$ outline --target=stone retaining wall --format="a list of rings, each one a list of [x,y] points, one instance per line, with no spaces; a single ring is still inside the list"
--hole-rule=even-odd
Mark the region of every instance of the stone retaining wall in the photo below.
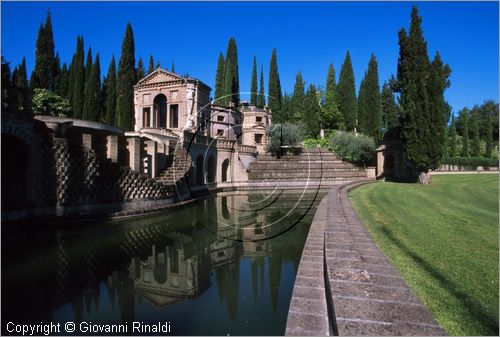
[[[286,335],[327,335],[333,333],[337,335],[445,335],[444,331],[434,320],[428,311],[413,293],[376,245],[349,202],[347,191],[363,183],[357,182],[333,187],[325,198],[320,203],[310,231],[311,239],[307,239],[300,264],[290,306],[286,331]],[[322,310],[324,303],[331,304],[330,310]],[[325,329],[325,319],[331,327],[330,331]],[[314,276],[311,274],[310,270],[315,270]],[[308,288],[307,292],[303,289],[304,285]]]

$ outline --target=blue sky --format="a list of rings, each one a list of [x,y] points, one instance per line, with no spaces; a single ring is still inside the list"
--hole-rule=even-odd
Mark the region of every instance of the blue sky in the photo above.
[[[218,54],[225,51],[228,39],[234,35],[237,42],[239,57],[240,87],[242,91],[249,91],[253,55],[263,65],[267,91],[268,68],[272,49],[277,48],[279,73],[283,89],[292,92],[297,71],[301,71],[306,82],[324,86],[329,63],[333,62],[337,79],[347,50],[351,53],[358,90],[372,52],[378,57],[380,84],[397,71],[398,47],[397,33],[403,27],[408,29],[412,4],[416,4],[423,19],[423,28],[431,59],[438,49],[443,59],[452,67],[451,86],[445,94],[455,113],[463,107],[481,103],[488,98],[498,101],[498,27],[498,2],[263,2],[67,2],[2,2],[2,55],[14,66],[26,56],[29,74],[34,66],[35,43],[39,25],[45,21],[47,10],[51,10],[56,50],[64,62],[70,62],[76,46],[76,35],[83,34],[86,49],[91,46],[94,54],[99,51],[101,62],[101,72],[106,72],[112,55],[119,56],[126,23],[131,22],[135,38],[136,60],[141,56],[147,65],[150,53],[165,66],[169,67],[173,59],[176,72],[198,78],[213,88]]]

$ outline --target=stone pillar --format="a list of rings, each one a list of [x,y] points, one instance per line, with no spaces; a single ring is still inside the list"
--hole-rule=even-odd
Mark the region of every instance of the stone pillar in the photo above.
[[[129,165],[132,171],[141,172],[142,174],[141,167],[141,154],[140,156],[141,148],[141,139],[138,137],[131,137],[127,139],[128,144],[127,149],[128,147],[129,157]]]
[[[152,140],[147,140],[149,141],[145,141],[146,147],[146,151],[148,159],[148,173],[151,178],[155,178],[157,175],[157,144],[156,142]]]
[[[111,160],[112,162],[117,163],[118,163],[118,136],[112,135],[111,136],[107,136],[107,158]]]
[[[86,152],[94,149],[94,143],[93,145],[94,138],[93,140],[93,135],[91,134],[82,133],[82,146]]]

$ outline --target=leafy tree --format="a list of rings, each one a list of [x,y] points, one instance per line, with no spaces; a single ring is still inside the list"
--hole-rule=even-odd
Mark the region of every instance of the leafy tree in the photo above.
[[[449,135],[450,133],[450,144],[449,157],[453,157],[456,156],[457,151],[456,146],[457,138],[456,140],[457,133],[456,135],[456,130],[455,117],[452,115],[450,130]]]
[[[106,78],[106,84],[105,88],[106,92],[106,99],[105,103],[106,109],[104,117],[104,121],[112,125],[116,125],[116,117],[115,119],[116,111],[116,90],[117,86],[116,79],[116,68],[114,54],[111,60]]]
[[[85,95],[84,108],[84,119],[93,121],[97,121],[100,116],[101,106],[100,95],[101,87],[100,78],[101,80],[100,69],[99,54],[96,54],[96,57],[87,80]]]
[[[278,116],[281,111],[281,105],[282,95],[278,69],[276,49],[273,49],[270,64],[269,76],[268,83],[268,106],[274,115],[274,116]]]
[[[399,116],[398,107],[395,101],[393,92],[389,84],[386,81],[383,86],[381,96],[382,118],[382,125],[385,130],[388,130],[396,127],[400,124],[398,120]]]
[[[139,80],[143,78],[144,78],[145,74],[144,64],[142,58],[139,58],[137,69],[137,79]]]
[[[148,74],[152,73],[155,70],[154,65],[154,60],[152,55],[150,55],[148,70]]]
[[[492,116],[488,114],[487,121],[487,125],[486,140],[486,144],[485,157],[488,158],[492,158],[493,142],[493,133],[492,120]]]
[[[215,91],[215,100],[217,104],[223,104],[224,88],[225,62],[224,57],[222,53],[219,53],[218,63],[217,68],[216,74]]]
[[[117,99],[116,118],[117,126],[128,131],[133,130],[135,121],[134,106],[134,99],[133,86],[136,82],[135,63],[135,53],[134,38],[131,24],[128,22],[122,45],[121,55],[118,68],[117,83]]]
[[[257,106],[257,92],[258,91],[257,84],[257,67],[256,58],[254,55],[251,82],[250,104]]]
[[[238,56],[237,49],[236,41],[233,37],[228,42],[225,61],[225,69],[224,92],[226,97],[224,101],[228,106],[231,101],[235,106],[238,106],[240,101],[239,88]]]
[[[320,129],[320,117],[321,113],[320,98],[318,95],[316,87],[311,83],[304,98],[303,111],[302,118],[303,130],[309,137],[316,138],[318,137]]]
[[[353,132],[338,131],[329,139],[330,147],[337,156],[343,160],[367,166],[373,162],[373,154],[376,147],[374,139],[372,137],[362,134],[356,134]]]
[[[35,60],[35,67],[31,77],[30,85],[32,89],[37,88],[41,88],[53,90],[54,85],[53,68],[55,56],[54,55],[54,44],[50,12],[48,12],[45,24],[40,26],[36,43]]]
[[[43,115],[63,117],[70,115],[71,110],[71,106],[66,98],[60,96],[46,89],[34,88],[33,103],[33,113],[37,115]]]
[[[358,110],[359,122],[358,122],[361,132],[372,137],[376,140],[380,138],[381,116],[381,104],[377,62],[375,56],[372,54],[369,62],[368,69],[362,82],[363,83],[360,89]]]
[[[419,181],[426,184],[430,182],[429,170],[439,167],[444,151],[445,110],[449,108],[443,98],[444,91],[449,84],[448,78],[451,71],[447,65],[444,66],[437,54],[431,65],[427,51],[427,45],[421,27],[422,20],[418,13],[417,7],[413,6],[409,35],[404,28],[399,31],[399,44],[400,48],[396,89],[400,94],[401,109],[400,114],[401,138],[403,145],[404,157],[411,162],[414,168],[419,174]]]
[[[302,77],[300,70],[296,76],[296,81],[294,86],[294,90],[291,99],[290,111],[284,111],[283,106],[281,111],[283,122],[290,121],[303,121],[306,117],[305,115],[304,117],[306,105],[310,103],[310,100],[306,103],[305,98],[306,97],[305,92],[305,84]],[[290,112],[288,114],[284,112]]]
[[[343,117],[345,128],[346,130],[351,131],[356,127],[357,113],[356,96],[354,74],[350,54],[348,51],[340,72],[339,81],[337,88],[338,104],[340,112]]]
[[[73,117],[78,119],[82,118],[82,114],[84,101],[85,76],[84,59],[84,44],[83,37],[79,36],[77,39],[77,46],[76,51],[73,57],[70,73],[70,79],[69,90],[70,102],[72,109]]]
[[[260,81],[260,85],[257,105],[260,107],[264,107],[266,104],[266,100],[264,92],[265,92],[264,83],[263,67],[261,65]]]
[[[280,155],[282,151],[282,146],[291,147],[295,147],[299,145],[303,138],[302,131],[299,125],[289,123],[281,124],[278,123],[270,125],[267,129],[267,133],[268,141],[267,148],[269,152],[276,155]]]
[[[468,122],[469,118],[468,113],[468,109],[463,109],[460,114],[461,121],[463,126],[462,131],[462,141],[463,145],[462,150],[462,157],[469,157],[469,133]]]
[[[326,85],[325,100],[325,104],[323,109],[324,113],[322,119],[323,126],[327,129],[338,129],[343,128],[343,120],[338,107],[337,101],[336,88],[335,71],[333,65],[330,63],[327,76]]]

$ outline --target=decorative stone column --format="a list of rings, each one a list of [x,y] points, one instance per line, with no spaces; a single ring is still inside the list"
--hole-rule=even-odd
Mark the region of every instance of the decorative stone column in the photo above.
[[[156,142],[152,140],[147,140],[149,141],[145,141],[146,146],[146,150],[148,161],[148,173],[149,177],[154,178],[157,176],[157,144]]]

